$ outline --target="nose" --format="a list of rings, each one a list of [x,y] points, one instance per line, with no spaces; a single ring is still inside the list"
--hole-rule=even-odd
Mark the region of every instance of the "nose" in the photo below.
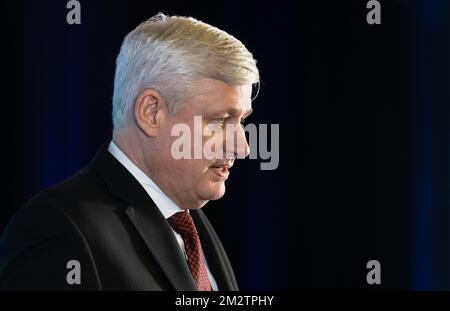
[[[226,149],[225,151],[227,155],[232,154],[235,158],[242,159],[246,158],[250,153],[250,148],[247,141],[243,127],[240,123],[238,126],[234,126],[233,129],[227,128],[225,136],[226,144],[225,142]]]

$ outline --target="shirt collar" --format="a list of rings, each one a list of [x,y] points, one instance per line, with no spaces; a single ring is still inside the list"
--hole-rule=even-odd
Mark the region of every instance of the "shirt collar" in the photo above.
[[[153,180],[134,164],[116,144],[112,140],[109,145],[108,150],[133,176],[143,187],[148,194],[157,206],[162,214],[166,219],[178,212],[184,211],[179,207],[164,193],[161,190],[153,181]]]

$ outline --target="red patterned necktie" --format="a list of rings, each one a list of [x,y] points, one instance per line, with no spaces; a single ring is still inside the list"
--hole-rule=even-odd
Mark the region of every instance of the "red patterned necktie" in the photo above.
[[[197,230],[194,223],[191,215],[187,211],[179,212],[168,218],[168,221],[174,230],[182,236],[188,261],[188,265],[192,274],[197,287],[201,291],[211,291],[211,285],[209,280],[205,263],[201,251],[201,245]]]

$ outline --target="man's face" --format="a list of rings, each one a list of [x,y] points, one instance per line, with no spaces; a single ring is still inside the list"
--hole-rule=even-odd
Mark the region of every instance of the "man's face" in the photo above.
[[[243,128],[242,122],[251,112],[251,85],[241,86],[232,86],[214,79],[204,79],[197,82],[190,91],[191,96],[186,99],[180,112],[174,116],[167,116],[161,126],[158,137],[161,152],[158,160],[159,176],[164,187],[163,191],[171,197],[175,198],[176,203],[182,208],[200,208],[209,200],[219,199],[225,192],[225,182],[236,157],[247,157],[250,151]],[[191,146],[190,158],[176,159],[173,153],[173,144],[182,134],[171,135],[172,129],[180,124],[185,124],[190,130],[190,137],[183,137],[189,139]],[[227,131],[232,125],[235,131]],[[199,135],[196,143],[194,143],[195,135]],[[207,133],[211,136],[205,136],[198,132]],[[194,157],[196,152],[202,158]]]

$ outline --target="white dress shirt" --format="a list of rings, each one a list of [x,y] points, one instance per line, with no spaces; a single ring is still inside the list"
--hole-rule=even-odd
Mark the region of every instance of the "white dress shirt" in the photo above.
[[[122,150],[112,141],[109,145],[108,150],[134,177],[142,186],[154,202],[159,209],[163,216],[167,219],[177,212],[182,212],[183,210],[174,203],[170,198],[166,196],[156,184],[124,154]],[[209,279],[211,284],[212,290],[217,291],[218,289],[217,284],[207,265],[206,258],[204,257]],[[183,239],[179,234],[172,229],[173,232],[183,252],[186,256]]]

